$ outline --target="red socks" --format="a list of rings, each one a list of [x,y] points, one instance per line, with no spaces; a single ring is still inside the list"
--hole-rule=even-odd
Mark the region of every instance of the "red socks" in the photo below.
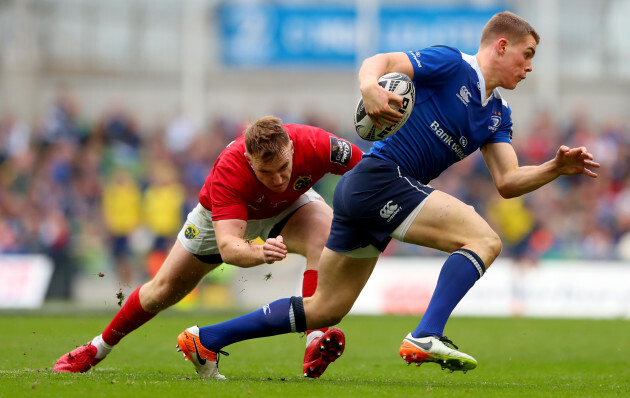
[[[304,272],[303,276],[302,297],[309,297],[313,295],[315,291],[317,286],[318,274],[318,270],[308,270]],[[328,328],[323,328],[321,329],[317,329],[323,332],[327,332]],[[307,330],[307,335],[313,331],[311,330]]]
[[[139,295],[140,286],[130,294],[122,308],[120,309],[111,322],[105,329],[102,334],[103,341],[112,346],[116,344],[125,336],[151,319],[157,314],[153,313],[149,313],[144,310],[140,304]]]

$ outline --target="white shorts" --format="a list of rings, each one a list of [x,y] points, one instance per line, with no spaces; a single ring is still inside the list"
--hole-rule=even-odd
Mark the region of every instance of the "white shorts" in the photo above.
[[[213,227],[211,211],[206,209],[199,203],[188,215],[185,223],[178,235],[178,239],[187,251],[198,256],[215,256],[220,254],[216,240],[215,232]],[[312,189],[302,195],[290,206],[282,212],[270,218],[257,220],[248,220],[245,233],[245,238],[253,240],[258,237],[264,240],[268,238],[271,232],[277,227],[281,230],[289,216],[298,209],[306,204],[317,200],[324,201],[320,195]],[[279,235],[280,231],[273,231]],[[222,262],[216,260],[212,262]]]

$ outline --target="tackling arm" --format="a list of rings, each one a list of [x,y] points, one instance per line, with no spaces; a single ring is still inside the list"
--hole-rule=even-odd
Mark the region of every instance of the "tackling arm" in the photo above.
[[[599,163],[593,161],[593,155],[587,151],[585,147],[571,148],[563,145],[558,149],[555,158],[537,166],[518,166],[518,160],[512,145],[505,143],[494,143],[485,145],[481,149],[484,159],[493,178],[496,187],[502,197],[507,198],[516,197],[535,190],[552,181],[561,175],[573,175],[584,174],[596,179],[597,175],[586,167],[596,168],[600,167]]]
[[[243,220],[233,219],[228,220],[223,220],[213,221],[213,225],[215,230],[217,243],[222,257],[225,262],[239,267],[246,268],[258,265],[265,263],[269,264],[284,259],[287,253],[286,247],[281,236],[274,238],[268,238],[266,242],[262,245],[254,244],[244,238],[247,222]]]

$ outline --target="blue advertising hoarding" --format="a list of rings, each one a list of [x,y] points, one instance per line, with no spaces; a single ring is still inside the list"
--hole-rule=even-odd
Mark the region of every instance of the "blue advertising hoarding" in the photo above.
[[[303,67],[307,68],[330,67],[352,68],[365,56],[380,52],[414,50],[437,44],[452,45],[467,53],[476,53],[482,27],[492,15],[505,9],[500,3],[485,7],[467,5],[446,7],[435,5],[394,7],[388,2],[386,7],[382,5],[374,15],[375,20],[363,22],[359,30],[360,14],[355,7],[355,3],[299,3],[246,3],[225,1],[218,6],[217,17],[222,61],[225,65],[239,67]],[[360,54],[359,47],[364,53]]]

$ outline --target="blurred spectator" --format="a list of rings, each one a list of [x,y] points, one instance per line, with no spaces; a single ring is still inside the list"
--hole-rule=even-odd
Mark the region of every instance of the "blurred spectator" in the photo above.
[[[184,153],[189,149],[191,143],[194,139],[196,135],[196,130],[194,124],[187,118],[183,115],[179,115],[173,119],[168,126],[165,139],[167,148],[173,153],[177,155]]]
[[[144,219],[149,231],[153,236],[153,245],[148,263],[150,275],[154,275],[165,259],[183,222],[184,216],[183,208],[185,203],[185,190],[179,181],[179,175],[170,163],[161,162],[155,164],[151,171],[151,182],[144,194],[143,206]]]
[[[141,191],[138,184],[127,170],[119,168],[105,185],[103,192],[103,212],[105,223],[108,229],[111,241],[111,251],[119,276],[120,282],[124,285],[130,285],[136,283],[131,263],[131,250],[129,242],[130,235],[141,225]]]

